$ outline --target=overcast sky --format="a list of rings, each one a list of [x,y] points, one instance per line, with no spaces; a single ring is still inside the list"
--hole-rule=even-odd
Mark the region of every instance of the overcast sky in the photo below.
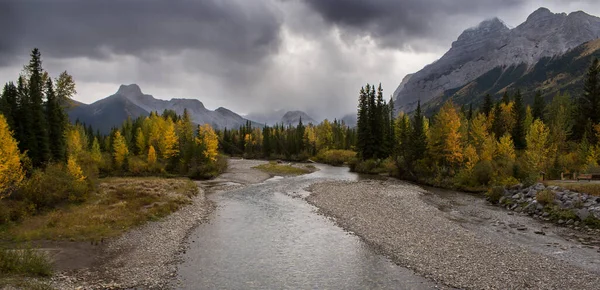
[[[440,57],[463,30],[495,15],[512,27],[516,26],[541,5],[555,12],[570,12],[580,10],[600,16],[600,4],[595,0],[263,0],[0,0],[0,25],[3,29],[0,39],[0,81],[4,82],[16,79],[34,46],[41,49],[44,68],[54,76],[65,69],[74,76],[79,94],[74,98],[87,104],[115,93],[120,84],[138,83],[145,93],[164,99],[175,97],[198,98],[210,109],[223,106],[239,113],[245,113],[275,109],[300,109],[314,114],[317,118],[336,117],[355,111],[358,89],[366,83],[382,82],[385,94],[389,96],[407,73],[415,72]]]

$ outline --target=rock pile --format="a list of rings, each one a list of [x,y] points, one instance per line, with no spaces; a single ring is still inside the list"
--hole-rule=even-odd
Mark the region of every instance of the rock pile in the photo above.
[[[549,207],[567,212],[571,212],[575,218],[566,220],[560,219],[556,220],[560,224],[579,224],[579,221],[584,221],[591,217],[600,220],[600,197],[588,195],[589,194],[576,192],[556,186],[545,186],[542,182],[529,187],[525,187],[520,184],[504,189],[504,193],[498,203],[510,210],[527,213],[532,216],[548,220],[550,220],[551,211]],[[535,198],[541,191],[548,191],[554,194],[554,199],[552,204],[543,204]]]

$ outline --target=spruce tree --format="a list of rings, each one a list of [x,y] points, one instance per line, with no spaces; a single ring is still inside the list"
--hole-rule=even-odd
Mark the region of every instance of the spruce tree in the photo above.
[[[426,135],[424,129],[424,118],[419,100],[412,122],[412,130],[410,133],[410,138],[408,144],[410,144],[409,155],[410,153],[409,161],[411,167],[414,166],[414,162],[424,158],[425,153],[427,149],[427,142]]]
[[[520,150],[525,149],[526,145],[526,139],[525,141],[526,132],[524,124],[525,122],[525,116],[526,114],[525,107],[522,96],[519,89],[515,95],[515,99],[513,109],[513,113],[515,120],[515,125],[512,131],[512,135],[515,147],[515,149]]]
[[[0,112],[4,115],[6,120],[9,127],[12,131],[16,131],[16,120],[18,120],[18,92],[16,87],[13,82],[8,82],[10,83],[5,84],[2,94],[0,97]]]
[[[543,121],[544,121],[544,112],[546,105],[543,97],[540,91],[537,91],[534,97],[534,100],[532,110],[533,118],[535,119],[539,119]]]
[[[32,126],[28,135],[33,137],[35,141],[31,148],[28,148],[34,166],[40,166],[48,161],[50,157],[50,151],[47,124],[44,112],[43,91],[43,86],[42,77],[43,73],[40,51],[36,48],[31,52],[31,59],[27,68],[30,75],[28,85],[29,101],[30,99],[31,120]]]
[[[487,116],[488,118],[493,109],[494,104],[493,103],[492,98],[490,94],[486,94],[483,105],[481,109],[482,113],[483,113]]]
[[[575,117],[577,121],[574,131],[574,137],[578,140],[582,138],[584,133],[585,133],[586,127],[590,127],[599,122],[600,118],[600,113],[599,109],[600,105],[600,67],[598,59],[595,59],[589,68],[584,83],[584,91],[582,96],[578,98],[578,107],[575,113]],[[596,138],[590,137],[592,140]],[[590,122],[590,124],[586,123]]]
[[[504,92],[504,93],[502,97],[502,102],[506,105],[508,105],[510,102],[510,98],[507,92]]]
[[[48,126],[48,137],[53,141],[49,143],[52,159],[56,161],[60,161],[65,160],[66,144],[64,135],[66,126],[66,117],[63,111],[63,109],[54,91],[54,86],[50,77],[48,78],[46,84],[46,118]],[[85,144],[87,147],[89,144]]]
[[[367,157],[365,157],[368,145],[369,134],[370,128],[369,124],[368,101],[368,93],[363,86],[360,91],[359,98],[359,103],[357,117],[357,147],[359,156],[364,159]]]
[[[501,102],[499,102],[495,104],[493,112],[494,114],[494,118],[492,124],[491,130],[495,135],[496,139],[500,139],[504,134],[503,129],[504,127],[502,123],[502,118],[500,118],[500,116],[502,112],[501,106]]]

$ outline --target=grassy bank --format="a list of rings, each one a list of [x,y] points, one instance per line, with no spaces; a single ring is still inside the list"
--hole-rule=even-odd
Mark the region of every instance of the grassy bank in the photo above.
[[[254,168],[262,171],[272,175],[290,176],[294,176],[311,173],[313,171],[309,166],[313,165],[306,165],[305,168],[289,165],[279,164],[275,162],[270,162],[270,163],[257,166],[253,167]]]
[[[557,186],[573,191],[584,193],[595,196],[600,196],[600,183],[583,181],[579,182],[574,182],[554,181],[549,181],[544,183],[547,185],[553,185]]]
[[[13,287],[19,289],[52,289],[46,283],[39,280],[39,278],[45,278],[52,275],[52,266],[50,261],[46,255],[26,246],[25,248],[10,249],[0,248],[0,288],[4,288]]]
[[[187,179],[141,178],[108,178],[100,181],[97,191],[89,194],[88,198],[83,202],[74,204],[68,204],[40,214],[24,218],[22,222],[5,225],[0,232],[0,238],[13,241],[46,240],[72,240],[76,241],[97,240],[118,235],[134,226],[138,226],[149,220],[155,220],[167,215],[185,204],[189,203],[198,190],[195,183]]]

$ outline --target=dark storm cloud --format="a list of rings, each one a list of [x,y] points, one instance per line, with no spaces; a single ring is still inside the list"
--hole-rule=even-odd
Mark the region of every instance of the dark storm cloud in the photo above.
[[[150,57],[173,54],[186,50],[203,50],[232,61],[243,63],[253,63],[272,53],[277,49],[279,42],[279,31],[282,22],[269,4],[262,1],[230,0],[163,0],[61,0],[57,1],[37,0],[0,0],[0,24],[3,31],[0,40],[0,61],[7,61],[17,53],[22,53],[38,46],[44,55],[57,58],[81,56],[95,58],[103,58],[116,54]]]
[[[447,35],[449,27],[460,26],[460,19],[474,17],[478,19],[495,16],[498,9],[511,9],[524,3],[522,0],[372,0],[368,1],[362,0],[304,0],[311,8],[322,16],[324,20],[352,32],[371,35],[382,44],[386,46],[410,47],[420,40],[431,43],[448,40],[456,37],[456,35]]]

